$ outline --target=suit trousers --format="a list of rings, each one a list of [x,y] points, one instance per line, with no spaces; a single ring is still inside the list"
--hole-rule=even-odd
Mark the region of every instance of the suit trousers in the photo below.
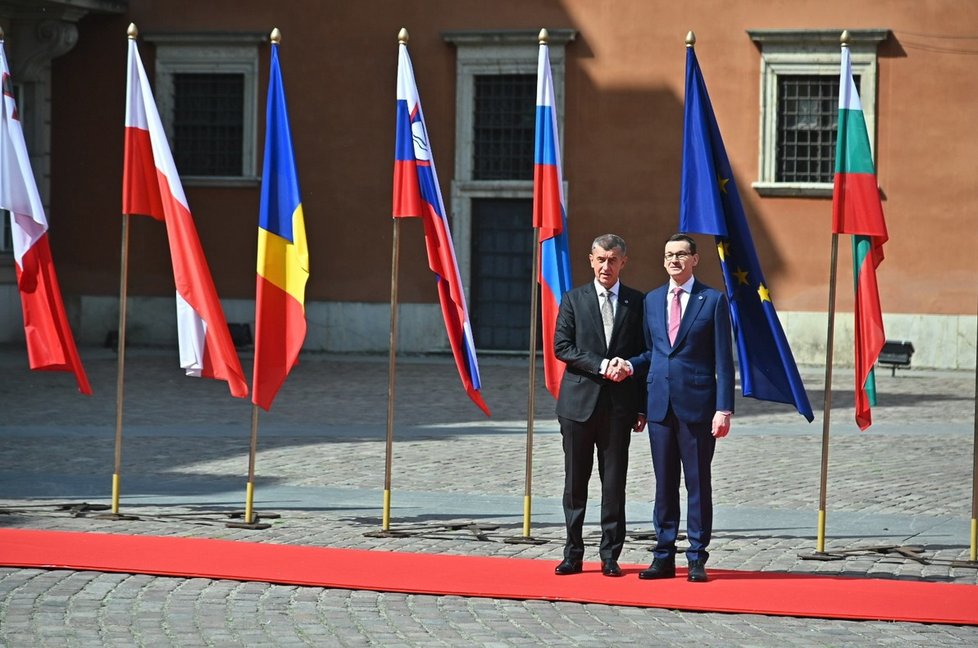
[[[600,560],[618,559],[623,547],[626,527],[625,514],[625,487],[628,463],[628,447],[635,416],[615,411],[607,387],[602,387],[595,410],[587,421],[581,422],[559,417],[565,463],[565,481],[563,500],[567,536],[563,557],[575,561],[583,560],[584,551],[583,526],[585,517],[588,489],[596,448],[601,489],[601,535],[599,551]]]
[[[712,421],[685,424],[678,419],[670,406],[665,421],[648,423],[653,468],[656,480],[653,523],[658,539],[653,553],[656,558],[674,559],[676,551],[676,543],[681,515],[679,490],[681,474],[684,478],[687,495],[687,537],[690,545],[685,554],[688,561],[701,560],[705,562],[709,556],[707,549],[711,539],[713,522],[713,510],[711,476],[711,465],[717,440],[712,436]]]

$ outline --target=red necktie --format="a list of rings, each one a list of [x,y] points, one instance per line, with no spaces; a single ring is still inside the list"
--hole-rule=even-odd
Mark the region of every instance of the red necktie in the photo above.
[[[674,345],[679,330],[682,313],[680,296],[683,291],[682,287],[676,287],[673,291],[674,297],[670,304],[669,327],[668,332],[670,344]]]

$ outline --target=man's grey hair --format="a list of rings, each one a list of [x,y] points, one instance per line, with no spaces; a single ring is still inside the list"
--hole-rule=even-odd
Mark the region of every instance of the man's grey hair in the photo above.
[[[617,235],[609,233],[596,237],[592,243],[591,251],[593,251],[596,247],[600,247],[606,250],[610,251],[617,248],[621,251],[622,255],[627,255],[627,248],[624,239]]]

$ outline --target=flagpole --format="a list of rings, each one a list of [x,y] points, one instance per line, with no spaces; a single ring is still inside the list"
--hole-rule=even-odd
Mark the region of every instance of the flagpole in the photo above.
[[[390,531],[390,511],[392,460],[393,430],[393,421],[396,379],[396,353],[397,343],[398,307],[399,232],[400,228],[400,218],[394,218],[392,240],[391,301],[389,364],[388,371],[388,398],[385,473],[383,504],[382,532]],[[407,31],[402,29],[398,37],[400,42],[407,42]]]
[[[824,388],[822,446],[817,543],[816,552],[819,554],[824,553],[825,541],[826,503],[829,437],[832,394],[831,390],[834,341],[834,327],[836,296],[838,244],[838,234],[832,233],[828,315],[826,346],[826,362]]]
[[[535,411],[535,379],[537,340],[537,326],[540,264],[540,229],[535,227],[531,296],[530,342],[529,347],[529,379],[525,473],[523,537],[529,539],[530,535],[532,491],[532,452]]]
[[[117,339],[117,389],[114,467],[112,482],[112,506],[111,510],[113,515],[119,515],[120,483],[122,452],[122,432],[123,410],[126,321],[129,236],[130,215],[124,213],[122,223],[119,315]],[[134,26],[130,25],[129,38],[134,39],[137,33]]]
[[[253,404],[252,409],[252,417],[249,456],[248,479],[246,486],[246,505],[244,519],[246,524],[251,524],[255,521],[253,518],[253,505],[254,483],[257,441],[258,419],[258,406]]]
[[[978,561],[978,406],[977,405],[974,420],[973,458],[972,512],[970,532],[970,561],[974,562]],[[976,344],[976,374],[975,389],[976,403],[978,403],[978,344]]]

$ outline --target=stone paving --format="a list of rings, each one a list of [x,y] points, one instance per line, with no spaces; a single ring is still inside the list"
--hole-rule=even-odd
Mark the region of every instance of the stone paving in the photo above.
[[[96,395],[78,395],[68,374],[27,371],[23,350],[6,346],[0,356],[0,525],[7,527],[219,538],[278,543],[559,560],[562,548],[562,457],[552,401],[536,372],[532,488],[532,543],[522,542],[529,370],[525,357],[482,357],[483,394],[494,415],[488,419],[465,397],[450,357],[410,357],[398,359],[392,468],[392,534],[379,534],[385,466],[388,358],[305,354],[260,424],[256,470],[256,510],[271,527],[260,531],[226,526],[245,501],[251,404],[229,397],[225,383],[183,377],[170,350],[130,349],[126,362],[120,509],[138,520],[109,520],[58,505],[109,504],[113,469],[117,362],[113,351],[81,349]],[[134,575],[0,568],[0,646],[281,646],[703,645],[707,646],[978,645],[978,628],[685,612],[582,604],[441,597]],[[843,367],[833,374],[827,501],[826,549],[839,560],[814,561],[823,424],[824,368],[801,368],[817,419],[810,425],[788,406],[738,398],[732,433],[719,443],[715,460],[716,527],[710,567],[920,579],[978,586],[978,566],[968,562],[972,488],[975,372],[878,371],[879,399],[872,428],[860,434],[853,422],[852,371]],[[646,435],[633,436],[628,487],[629,538],[621,562],[648,564],[650,500],[653,486]],[[588,560],[596,560],[597,475],[592,477]],[[908,557],[871,547],[923,548]],[[247,374],[252,360],[242,353]]]

